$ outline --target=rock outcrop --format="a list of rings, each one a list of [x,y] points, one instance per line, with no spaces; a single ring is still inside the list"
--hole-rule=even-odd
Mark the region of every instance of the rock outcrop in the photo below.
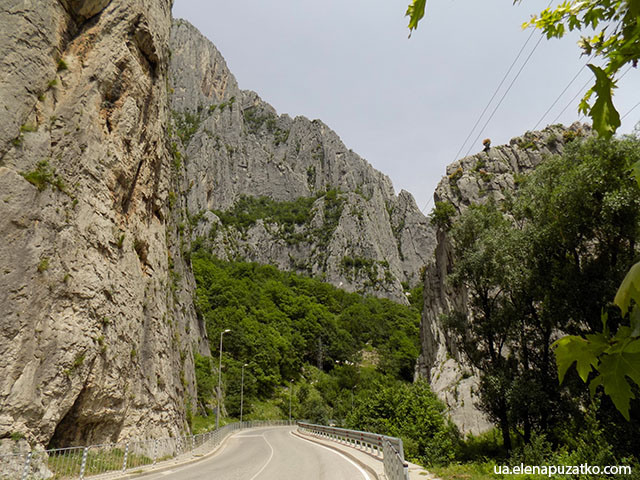
[[[402,283],[413,286],[419,282],[419,272],[433,250],[434,232],[408,192],[395,196],[390,180],[345,146],[331,129],[320,121],[278,114],[254,92],[241,90],[217,49],[191,25],[183,21],[176,21],[171,36],[171,108],[173,112],[176,163],[184,169],[187,185],[183,192],[192,222],[194,235],[207,237],[210,248],[221,258],[241,258],[321,277],[350,291],[361,291],[406,302]],[[269,197],[272,209],[296,207],[303,210],[294,220],[256,212],[253,221],[240,225],[221,214],[234,209],[245,198]]]
[[[168,436],[186,431],[190,398],[196,398],[192,350],[207,351],[206,334],[196,317],[191,298],[193,279],[187,264],[183,262],[177,226],[181,219],[179,203],[170,209],[166,201],[175,181],[165,132],[168,122],[167,77],[171,20],[171,0],[84,1],[63,0],[56,2],[4,2],[0,8],[0,178],[0,310],[0,438],[24,435],[30,443],[50,446],[99,443],[137,436]]]
[[[492,427],[485,416],[478,408],[478,379],[476,373],[459,350],[454,337],[450,335],[443,323],[443,317],[453,312],[467,312],[468,294],[463,287],[456,288],[447,279],[452,272],[455,262],[450,238],[446,231],[438,228],[435,255],[425,270],[424,289],[424,306],[421,324],[421,351],[416,368],[416,376],[429,379],[432,389],[448,405],[451,418],[463,432],[477,434]],[[444,202],[453,206],[457,215],[461,213],[471,204],[483,204],[492,199],[499,202],[505,199],[505,195],[514,192],[523,175],[535,168],[548,156],[562,152],[565,142],[589,132],[585,126],[575,124],[568,129],[560,126],[551,126],[540,132],[531,132],[511,140],[510,144],[488,148],[478,154],[463,158],[447,167],[446,175],[437,186],[434,196],[435,202]]]

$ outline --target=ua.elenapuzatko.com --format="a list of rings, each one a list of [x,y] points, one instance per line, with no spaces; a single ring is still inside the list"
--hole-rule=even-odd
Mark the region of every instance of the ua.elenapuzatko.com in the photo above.
[[[546,475],[550,477],[557,475],[620,475],[630,475],[632,472],[631,466],[597,466],[585,464],[577,465],[527,465],[522,464],[514,466],[498,465],[494,465],[493,469],[495,474],[510,475],[520,475],[525,474],[534,475]]]

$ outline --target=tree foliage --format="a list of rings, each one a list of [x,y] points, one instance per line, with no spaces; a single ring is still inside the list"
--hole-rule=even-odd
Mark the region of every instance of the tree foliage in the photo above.
[[[449,326],[457,335],[466,355],[481,373],[481,406],[502,429],[505,447],[509,447],[511,430],[520,431],[527,442],[535,431],[545,431],[572,415],[579,415],[580,390],[574,378],[563,388],[558,386],[552,355],[554,345],[560,378],[564,378],[570,365],[576,361],[580,377],[585,381],[594,369],[599,373],[592,381],[593,390],[601,384],[617,406],[624,405],[628,417],[629,399],[633,398],[632,387],[624,378],[637,379],[637,344],[622,312],[610,303],[630,263],[637,259],[636,242],[640,234],[640,190],[630,174],[631,167],[640,157],[640,142],[636,139],[610,140],[591,139],[567,145],[564,155],[546,161],[527,177],[514,198],[500,205],[493,203],[469,208],[454,224],[451,232],[457,261],[451,280],[470,292],[468,312],[453,312],[449,317]],[[608,329],[601,333],[600,314],[603,310],[615,335],[610,336]],[[559,331],[573,335],[552,343]],[[630,280],[622,285],[635,285]]]
[[[360,397],[358,405],[347,418],[347,427],[403,438],[405,451],[407,456],[426,465],[446,464],[452,461],[456,456],[459,438],[459,433],[453,424],[445,416],[445,406],[431,391],[427,382],[421,381],[412,384],[377,385],[365,396]]]
[[[408,307],[386,300],[346,292],[321,281],[281,271],[272,266],[241,262],[224,262],[201,250],[192,253],[192,264],[197,284],[196,295],[197,308],[205,323],[210,340],[219,338],[221,330],[232,329],[224,336],[223,361],[225,366],[224,377],[230,381],[225,392],[229,413],[237,416],[239,406],[241,367],[246,362],[244,393],[250,400],[276,400],[291,379],[301,382],[310,382],[310,375],[316,379],[307,401],[316,405],[300,404],[300,412],[308,417],[327,418],[334,407],[346,416],[341,387],[351,389],[361,376],[358,366],[367,363],[367,351],[377,375],[403,381],[412,381],[415,362],[419,352],[419,327],[420,315],[417,307]],[[200,405],[206,405],[212,389],[206,373],[210,368],[205,358],[197,357],[196,362]],[[214,340],[211,344],[213,356],[217,358],[219,343]],[[245,405],[245,414],[250,413],[250,402]],[[322,398],[323,405],[318,404],[318,398]]]

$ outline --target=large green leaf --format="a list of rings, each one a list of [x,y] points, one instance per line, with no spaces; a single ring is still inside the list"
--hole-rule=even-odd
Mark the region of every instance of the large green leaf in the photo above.
[[[597,96],[597,99],[591,108],[589,113],[593,122],[593,127],[599,135],[606,139],[611,138],[621,123],[619,114],[615,108],[612,99],[612,91],[615,87],[615,83],[604,70],[591,64],[587,65],[594,73],[596,77],[596,82],[593,88]]]
[[[630,321],[631,337],[635,338],[640,337],[640,309],[638,305],[634,305],[630,315]]]
[[[601,383],[604,387],[605,394],[609,395],[616,407],[628,421],[630,420],[629,411],[629,404],[631,399],[635,398],[630,385],[626,377],[632,379],[636,384],[640,385],[640,346],[640,340],[629,344],[625,351],[619,353],[603,355],[598,370],[601,374]]]
[[[591,335],[592,339],[587,339],[577,336],[566,336],[554,342],[559,381],[562,383],[565,375],[571,365],[576,361],[576,368],[582,380],[586,382],[593,367],[597,367],[599,363],[598,356],[606,349],[608,345],[601,335]]]
[[[418,23],[424,16],[426,4],[426,0],[412,0],[412,3],[408,7],[406,15],[410,17],[409,23],[408,27],[411,35],[411,31],[417,29]]]
[[[640,304],[640,261],[634,265],[630,269],[619,288],[614,299],[614,303],[621,309],[623,316],[627,314],[631,300],[632,299],[638,304]]]

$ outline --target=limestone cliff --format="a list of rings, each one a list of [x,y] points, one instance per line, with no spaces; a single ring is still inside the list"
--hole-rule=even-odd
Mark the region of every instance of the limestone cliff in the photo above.
[[[50,446],[107,442],[129,437],[174,435],[188,429],[186,418],[190,398],[195,398],[192,350],[206,347],[205,333],[197,321],[191,299],[192,276],[182,257],[177,226],[181,220],[179,201],[170,210],[167,199],[176,182],[165,134],[168,120],[167,79],[171,17],[171,0],[64,0],[44,2],[8,0],[0,5],[0,162],[0,311],[0,439],[19,432],[31,443]]]
[[[188,207],[194,236],[204,236],[210,248],[221,258],[238,258],[276,265],[280,268],[318,276],[349,291],[362,291],[406,303],[403,286],[418,284],[420,270],[432,253],[435,233],[407,191],[395,196],[390,180],[345,146],[331,129],[318,120],[280,115],[254,92],[241,90],[217,49],[192,26],[185,21],[176,21],[172,30],[170,71],[174,133],[174,160],[188,182],[182,195]],[[255,200],[262,197],[272,210],[296,208],[299,214],[295,219],[262,212]],[[255,216],[245,223],[234,222],[230,211],[240,208],[244,216]]]
[[[438,228],[435,255],[426,268],[424,284],[424,306],[421,324],[421,352],[416,368],[416,376],[429,379],[433,390],[447,404],[452,419],[462,431],[476,434],[490,428],[490,423],[476,405],[478,401],[477,390],[478,382],[476,374],[458,349],[454,338],[450,336],[442,321],[443,317],[454,311],[467,312],[468,293],[462,288],[456,288],[447,280],[455,264],[450,238],[444,230]],[[568,129],[558,126],[551,126],[540,132],[530,132],[523,136],[512,139],[509,145],[488,148],[478,154],[463,158],[447,167],[446,175],[437,186],[434,196],[435,202],[447,202],[453,206],[458,215],[470,205],[486,203],[491,197],[498,202],[504,199],[506,194],[515,190],[520,177],[533,169],[543,161],[545,157],[562,152],[565,142],[585,133],[588,127],[575,124]]]

